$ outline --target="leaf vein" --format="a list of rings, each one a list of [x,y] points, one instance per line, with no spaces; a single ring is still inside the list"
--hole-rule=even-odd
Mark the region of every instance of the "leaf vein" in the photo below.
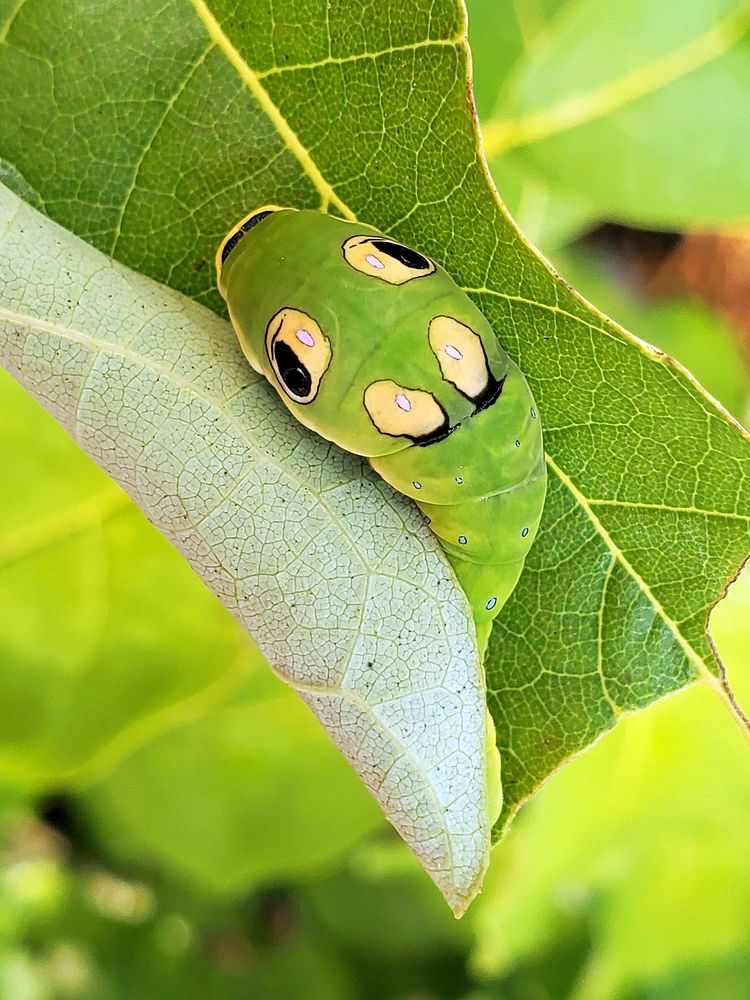
[[[154,141],[165,124],[176,102],[213,47],[213,43],[206,47],[196,60],[188,66],[188,70],[173,93],[166,102],[162,113],[133,167],[131,181],[125,195],[113,233],[112,243],[108,255],[113,256],[121,234],[122,226],[126,211],[135,192],[140,171],[148,152],[152,149]]]
[[[742,521],[750,524],[750,514],[744,514],[739,512],[710,510],[694,506],[677,506],[659,503],[628,501],[611,498],[596,498],[587,500],[591,507],[618,507],[639,510],[650,510],[681,514],[694,514]]]
[[[7,19],[0,32],[0,43],[4,43],[8,36],[10,30],[17,17],[27,1],[28,0],[17,0],[16,4],[10,11]]]
[[[406,53],[425,48],[441,46],[455,48],[461,43],[461,36],[457,37],[452,36],[444,39],[425,39],[372,52],[361,52],[346,56],[328,56],[322,59],[308,63],[288,64],[276,66],[256,73],[256,79],[262,80],[272,76],[290,72],[305,70],[313,70],[329,65],[344,65],[366,60],[376,60],[389,55],[402,52]]]
[[[17,325],[26,325],[49,333],[54,336],[88,346],[99,356],[110,355],[135,362],[146,370],[163,377],[177,387],[202,400],[214,409],[219,409],[228,424],[248,445],[252,451],[268,460],[270,464],[278,464],[278,458],[264,449],[248,433],[247,426],[238,419],[220,408],[216,400],[211,395],[177,376],[174,370],[157,363],[152,359],[122,345],[106,341],[100,341],[89,335],[31,315],[22,315],[0,307],[0,318]],[[350,532],[344,520],[321,495],[316,493],[318,501],[328,514],[332,522],[338,525],[342,535],[347,539],[363,568],[368,568],[357,541]],[[294,478],[302,488],[309,489],[309,485],[297,474],[285,469],[290,478]]]
[[[669,616],[650,588],[627,558],[623,550],[618,546],[592,508],[587,498],[583,495],[570,478],[548,453],[546,457],[547,465],[569,491],[592,524],[595,530],[618,563],[622,566],[651,604],[658,615],[672,634],[676,642],[699,675],[714,687],[718,684],[718,680],[707,668],[703,659],[683,636],[675,621]]]
[[[275,127],[286,146],[295,157],[321,197],[321,203],[324,207],[331,203],[347,220],[356,221],[356,216],[325,179],[321,171],[306,148],[261,83],[257,73],[253,71],[227,36],[205,0],[189,0],[211,39],[222,52],[238,74],[240,78]]]

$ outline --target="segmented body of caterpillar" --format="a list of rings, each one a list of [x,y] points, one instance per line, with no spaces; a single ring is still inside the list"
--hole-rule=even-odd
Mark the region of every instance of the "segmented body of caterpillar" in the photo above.
[[[295,418],[346,450],[365,456],[382,478],[418,504],[441,543],[471,604],[482,651],[495,617],[515,587],[539,525],[546,489],[541,423],[526,379],[505,353],[484,316],[444,270],[427,257],[365,226],[318,213],[270,206],[252,212],[230,231],[217,253],[218,280],[245,356],[269,380]]]

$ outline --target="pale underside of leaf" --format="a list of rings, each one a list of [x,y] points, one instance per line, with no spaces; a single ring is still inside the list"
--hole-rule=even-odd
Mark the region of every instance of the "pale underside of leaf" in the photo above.
[[[248,369],[229,325],[193,302],[109,260],[2,190],[0,205],[0,314],[2,363],[64,424],[82,447],[125,488],[259,643],[274,668],[304,697],[458,913],[477,891],[488,859],[489,827],[485,787],[486,713],[483,682],[466,601],[417,510],[374,477],[362,462],[311,436],[280,408],[265,382]],[[39,540],[18,538],[12,557]],[[64,530],[51,519],[48,534]]]

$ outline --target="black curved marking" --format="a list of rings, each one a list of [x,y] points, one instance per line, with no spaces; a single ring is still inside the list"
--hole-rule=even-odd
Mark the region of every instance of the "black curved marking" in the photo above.
[[[457,424],[453,426],[449,425],[447,415],[445,421],[438,429],[426,435],[411,438],[415,445],[421,447],[425,447],[439,442],[447,438],[460,424]]]
[[[284,341],[277,339],[273,343],[273,350],[274,358],[281,381],[285,384],[292,394],[304,399],[312,392],[312,379],[308,370],[289,345]]]
[[[226,242],[222,250],[221,260],[222,266],[231,252],[250,230],[256,226],[268,216],[273,214],[272,210],[267,210],[256,213],[246,220],[232,235]]]
[[[398,243],[389,240],[381,239],[372,239],[372,246],[382,253],[398,261],[408,268],[415,270],[429,270],[432,266],[431,262],[423,255],[412,249]]]
[[[502,393],[507,376],[504,376],[500,381],[491,378],[488,386],[477,400],[474,412],[464,419],[470,419],[483,410],[488,408],[494,404]],[[460,421],[452,426],[445,425],[434,432],[421,438],[414,438],[414,443],[421,447],[428,446],[442,441],[459,428],[464,421]]]
[[[498,381],[490,374],[487,386],[479,396],[474,399],[475,407],[475,413],[481,412],[494,404],[502,392],[507,375]]]

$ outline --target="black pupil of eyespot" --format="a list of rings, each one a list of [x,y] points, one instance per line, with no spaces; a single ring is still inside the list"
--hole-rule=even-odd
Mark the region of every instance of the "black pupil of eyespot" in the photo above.
[[[386,240],[373,240],[372,245],[380,252],[397,260],[405,266],[411,269],[420,270],[426,270],[430,268],[430,263],[428,259],[421,254],[408,247]]]
[[[291,348],[285,341],[275,340],[273,347],[274,359],[281,379],[293,395],[303,398],[310,394],[312,386],[312,381],[310,373]]]
[[[222,266],[229,255],[245,235],[268,216],[274,213],[270,210],[256,213],[244,222],[240,228],[233,234],[223,247],[221,260]]]

